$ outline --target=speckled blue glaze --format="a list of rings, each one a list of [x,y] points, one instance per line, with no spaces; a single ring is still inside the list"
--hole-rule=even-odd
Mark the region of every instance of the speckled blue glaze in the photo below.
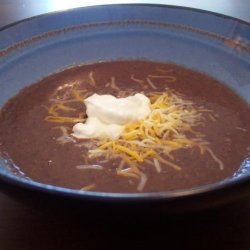
[[[172,62],[210,75],[233,89],[249,103],[250,97],[250,25],[242,21],[213,13],[178,7],[154,5],[113,5],[105,6],[82,8],[40,16],[22,21],[4,28],[0,32],[0,107],[10,98],[17,94],[19,90],[39,80],[44,77],[73,65],[89,63],[106,60],[143,58],[161,62]],[[37,183],[16,177],[6,169],[4,161],[0,161],[0,179],[9,185],[22,187],[26,189],[74,197],[96,201],[106,199],[131,201],[132,200],[170,200],[177,197],[193,197],[222,190],[231,189],[234,185],[249,186],[250,179],[248,170],[238,178],[207,186],[190,190],[152,194],[105,194],[86,192],[81,192]]]

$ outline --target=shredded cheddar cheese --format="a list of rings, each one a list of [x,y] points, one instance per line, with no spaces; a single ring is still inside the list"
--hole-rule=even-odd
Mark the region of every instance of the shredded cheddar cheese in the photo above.
[[[84,99],[90,95],[92,94],[92,92],[78,89],[78,83],[76,82],[72,84],[65,84],[65,86],[64,87],[60,86],[53,94],[51,98],[52,105],[48,108],[47,107],[48,113],[44,120],[48,122],[59,123],[72,123],[74,124],[80,122],[84,122],[86,119],[83,112],[80,112],[77,117],[68,116],[62,115],[62,111],[68,113],[76,111],[76,109],[70,106],[71,104],[76,103],[84,103]],[[95,84],[95,80],[93,78],[93,72],[90,72],[88,76],[92,86],[93,85]],[[62,91],[63,88],[67,88],[68,90],[69,91],[65,92],[67,95],[60,96],[58,91]]]
[[[99,146],[95,149],[89,150],[89,156],[92,158],[103,156],[110,158],[121,158],[122,167],[118,166],[117,174],[123,176],[141,178],[140,163],[149,161],[153,158],[153,163],[159,171],[162,167],[160,164],[166,165],[180,172],[181,167],[175,163],[173,152],[180,149],[197,147],[201,154],[208,153],[218,164],[221,170],[224,164],[219,160],[208,146],[208,142],[204,140],[204,135],[195,131],[195,127],[201,125],[203,120],[203,112],[212,112],[209,110],[200,108],[195,108],[195,105],[191,102],[182,98],[177,94],[168,89],[164,93],[154,92],[150,93],[151,107],[151,112],[149,116],[137,122],[131,123],[126,126],[120,138],[113,140],[106,138],[99,141]]]

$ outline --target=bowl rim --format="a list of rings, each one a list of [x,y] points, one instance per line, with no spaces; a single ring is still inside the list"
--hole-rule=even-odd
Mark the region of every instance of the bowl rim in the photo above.
[[[227,191],[238,186],[238,187],[250,184],[250,174],[231,179],[227,179],[207,185],[204,185],[187,189],[183,189],[171,191],[132,193],[119,193],[105,192],[83,191],[46,184],[26,179],[7,173],[0,172],[0,181],[8,184],[28,190],[33,190],[49,194],[56,194],[65,197],[75,197],[80,199],[95,200],[108,200],[117,202],[124,201],[133,201],[137,202],[141,201],[172,200],[187,198],[204,195],[205,194],[212,194],[219,191]],[[145,7],[145,6],[152,7],[170,8],[186,10],[208,14],[226,19],[234,20],[238,22],[249,26],[250,22],[223,14],[196,8],[180,6],[149,3],[123,3],[119,4],[109,4],[89,6],[80,7],[64,10],[54,11],[26,18],[0,27],[0,32],[10,28],[18,24],[28,22],[35,19],[62,13],[67,13],[76,10],[85,10],[97,8],[105,8],[115,6],[126,6],[130,7],[134,6]]]
[[[27,179],[9,174],[4,174],[0,173],[0,179],[3,183],[12,185],[13,186],[28,190],[37,191],[44,193],[51,194],[55,194],[62,197],[72,197],[80,199],[95,200],[103,200],[116,202],[131,201],[137,202],[144,201],[157,201],[166,200],[170,201],[182,199],[187,199],[217,193],[218,191],[227,192],[238,187],[250,186],[250,176],[249,174],[235,178],[222,180],[222,181],[200,186],[187,189],[182,189],[170,191],[153,192],[131,193],[118,193],[106,192],[84,191],[46,184],[45,184]]]
[[[0,32],[18,24],[31,21],[31,20],[53,15],[58,14],[70,12],[76,10],[81,10],[81,9],[85,10],[97,8],[105,8],[114,6],[129,7],[135,6],[140,7],[157,7],[166,8],[181,9],[186,10],[208,14],[215,16],[221,17],[222,18],[234,20],[241,23],[246,25],[250,25],[250,22],[244,20],[239,18],[216,12],[203,9],[199,9],[194,7],[181,6],[177,5],[165,4],[145,3],[119,3],[117,4],[102,4],[79,7],[71,8],[70,9],[53,11],[32,16],[19,20],[12,22],[1,27],[0,28]]]

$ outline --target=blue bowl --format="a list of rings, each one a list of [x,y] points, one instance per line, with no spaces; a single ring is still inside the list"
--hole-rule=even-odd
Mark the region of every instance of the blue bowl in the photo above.
[[[208,12],[187,8],[157,5],[110,5],[105,6],[82,8],[44,15],[22,21],[6,27],[0,31],[0,102],[1,106],[11,97],[18,93],[21,89],[51,74],[74,65],[119,59],[144,59],[162,62],[170,62],[208,74],[229,86],[249,103],[250,99],[250,27],[248,23],[232,18]],[[133,212],[142,210],[149,211],[155,209],[164,213],[202,209],[220,205],[250,195],[250,160],[246,159],[245,163],[233,177],[217,183],[185,190],[136,194],[123,194],[80,191],[43,184],[14,175],[7,167],[5,161],[0,159],[0,186],[1,190],[19,199],[37,205],[44,204],[48,207],[53,204],[57,206],[61,204],[84,208],[109,209],[125,208]]]

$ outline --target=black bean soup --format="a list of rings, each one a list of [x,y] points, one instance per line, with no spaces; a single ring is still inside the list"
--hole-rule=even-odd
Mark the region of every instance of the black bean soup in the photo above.
[[[38,182],[69,188],[93,191],[126,193],[166,191],[189,188],[216,182],[232,176],[237,170],[246,156],[249,149],[250,130],[249,126],[250,114],[248,105],[230,89],[209,76],[172,64],[164,64],[147,61],[113,61],[73,67],[50,76],[24,89],[14,97],[8,101],[1,111],[0,122],[0,148],[2,155],[8,158],[13,172],[22,172],[26,177]],[[118,139],[102,138],[78,139],[72,135],[72,128],[78,122],[84,123],[87,118],[84,100],[95,93],[124,98],[140,92],[150,99],[151,116],[125,126],[123,134]]]

